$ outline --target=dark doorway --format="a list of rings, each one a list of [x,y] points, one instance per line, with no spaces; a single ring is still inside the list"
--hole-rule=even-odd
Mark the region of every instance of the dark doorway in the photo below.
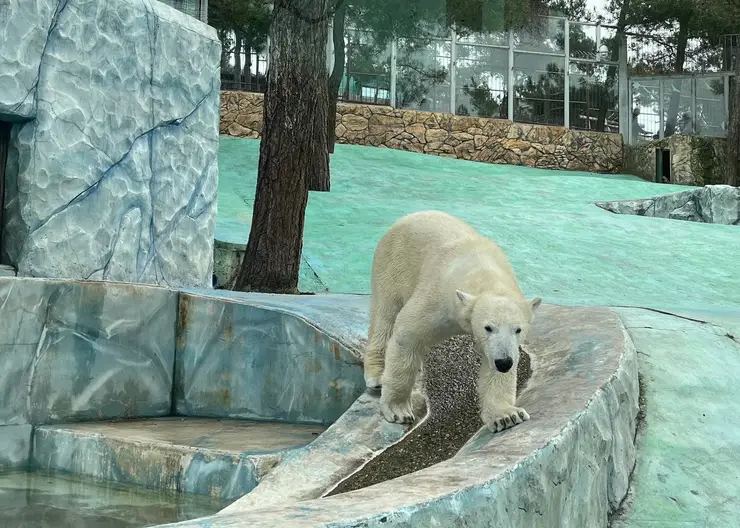
[[[656,148],[656,165],[655,181],[658,183],[671,183],[671,162],[670,149]]]
[[[10,123],[0,121],[0,259],[2,258],[4,222],[3,214],[5,205],[5,174],[10,137],[11,127]]]

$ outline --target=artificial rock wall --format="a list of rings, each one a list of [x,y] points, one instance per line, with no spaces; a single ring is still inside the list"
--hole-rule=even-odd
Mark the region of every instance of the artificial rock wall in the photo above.
[[[214,29],[156,0],[1,0],[0,13],[0,120],[13,122],[7,165],[2,260],[17,267],[19,275],[154,283],[172,286],[210,286],[216,213],[220,65],[220,44]]]
[[[500,119],[482,118],[399,109],[383,106],[339,103],[338,108],[336,134],[338,143],[379,146],[469,160],[553,169],[577,170],[609,173],[621,170],[623,158],[623,144],[621,135],[595,132],[584,132],[549,126],[522,124]],[[224,91],[221,95],[221,134],[239,137],[260,138],[262,124],[262,94]]]
[[[639,176],[650,181],[656,181],[656,149],[661,148],[670,150],[670,164],[671,168],[670,183],[682,185],[697,186],[727,184],[727,177],[725,173],[726,145],[726,138],[701,137],[681,135],[675,135],[668,138],[629,146],[625,146],[625,172]]]

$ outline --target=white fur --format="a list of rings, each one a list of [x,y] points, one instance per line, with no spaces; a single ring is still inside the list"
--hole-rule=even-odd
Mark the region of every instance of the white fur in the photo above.
[[[411,398],[412,388],[428,349],[454,335],[467,334],[472,336],[482,357],[478,386],[482,419],[491,430],[499,431],[529,419],[527,412],[515,406],[518,348],[532,323],[533,315],[541,300],[526,301],[521,292],[513,270],[503,251],[491,240],[481,235],[462,220],[442,212],[426,211],[408,215],[397,221],[381,239],[376,249],[372,266],[370,327],[364,364],[366,385],[373,390],[382,387],[381,410],[389,422],[408,423],[414,420]],[[506,372],[500,372],[495,365],[506,365],[510,358],[512,367]]]

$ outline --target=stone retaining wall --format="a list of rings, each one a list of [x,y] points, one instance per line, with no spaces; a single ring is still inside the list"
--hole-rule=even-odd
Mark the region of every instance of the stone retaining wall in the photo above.
[[[573,131],[560,127],[522,124],[500,119],[482,118],[399,109],[383,106],[340,103],[338,108],[336,134],[339,143],[378,146],[469,160],[552,169],[577,170],[610,173],[620,171],[623,161],[623,143],[621,134]],[[262,95],[257,93],[221,91],[220,134],[237,137],[260,138],[262,124]]]

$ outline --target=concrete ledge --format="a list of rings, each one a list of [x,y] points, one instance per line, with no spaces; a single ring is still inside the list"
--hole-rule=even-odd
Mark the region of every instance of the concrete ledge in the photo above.
[[[616,509],[626,494],[629,478],[635,462],[634,438],[638,408],[637,362],[635,349],[615,313],[608,309],[544,306],[527,347],[532,354],[534,373],[519,401],[532,414],[532,420],[494,436],[483,429],[452,459],[415,473],[343,495],[229,513],[229,509],[212,517],[166,526],[211,527],[400,526],[490,526],[496,524],[522,528],[564,526],[607,526],[609,513]]]
[[[32,431],[33,427],[27,423],[23,425],[12,425],[0,426],[0,471],[22,468],[26,467],[29,461],[31,446]]]
[[[51,470],[84,475],[102,480],[138,485],[146,488],[212,496],[226,501],[235,499],[251,491],[265,474],[274,468],[286,454],[311,442],[324,431],[322,427],[288,425],[239,421],[170,418],[163,419],[37,427],[33,438],[32,467],[47,471]]]

